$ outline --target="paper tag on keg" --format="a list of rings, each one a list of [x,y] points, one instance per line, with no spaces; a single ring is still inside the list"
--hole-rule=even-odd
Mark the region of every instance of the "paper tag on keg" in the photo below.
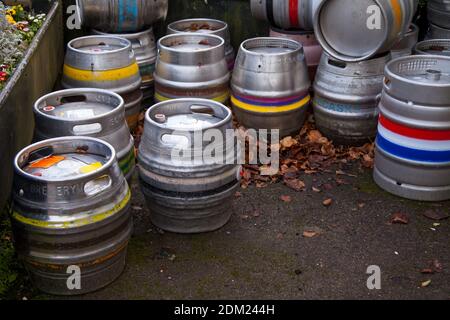
[[[65,114],[66,118],[73,119],[83,119],[90,118],[95,116],[94,110],[90,109],[79,109],[77,110],[69,110],[65,112]]]
[[[53,155],[48,157],[40,159],[32,163],[31,163],[29,167],[35,169],[47,169],[66,159],[64,156],[59,156]]]
[[[85,174],[87,174],[96,170],[102,167],[103,166],[101,162],[95,162],[95,163],[85,166],[84,166],[79,169],[80,173]]]

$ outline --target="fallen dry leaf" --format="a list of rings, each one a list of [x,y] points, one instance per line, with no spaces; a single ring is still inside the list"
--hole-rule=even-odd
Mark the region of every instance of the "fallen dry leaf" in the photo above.
[[[304,231],[303,233],[303,237],[308,238],[313,238],[319,235],[319,233],[315,231]]]
[[[449,218],[450,216],[449,214],[441,211],[432,210],[430,209],[431,210],[427,210],[422,214],[427,218],[432,220],[439,221],[444,220]]]
[[[280,198],[283,202],[287,202],[288,203],[292,201],[292,198],[290,196],[286,195],[282,195]]]
[[[283,149],[285,149],[290,148],[298,143],[298,141],[294,139],[290,136],[288,136],[281,140],[281,145]]]
[[[400,213],[394,213],[391,217],[389,221],[389,224],[405,224],[405,225],[409,223],[409,219],[408,215],[398,212]]]
[[[421,283],[421,287],[428,287],[431,283],[433,281],[430,280],[426,280],[428,281],[425,281]]]
[[[331,206],[333,202],[333,199],[329,198],[330,199],[327,199],[323,201],[323,205],[327,207]]]
[[[299,192],[305,190],[306,186],[304,182],[298,179],[285,179],[284,182],[286,185],[287,186],[292,189]]]

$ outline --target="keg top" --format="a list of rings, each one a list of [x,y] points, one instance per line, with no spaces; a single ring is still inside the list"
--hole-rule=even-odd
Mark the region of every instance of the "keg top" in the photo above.
[[[369,6],[375,6],[379,7],[376,0],[328,0],[322,2],[316,13],[315,22],[315,29],[319,31],[318,36],[322,38],[324,49],[337,58],[347,57],[349,61],[353,61],[360,60],[371,55],[383,46],[384,41],[388,36],[389,29],[384,19],[381,20],[381,27],[370,31],[367,26],[367,22],[368,16],[366,12]]]
[[[224,40],[220,37],[213,35],[207,34],[203,35],[196,33],[181,33],[177,34],[168,35],[160,39],[158,43],[159,47],[165,50],[172,51],[180,53],[193,52],[206,51],[210,50],[224,46]]]
[[[207,33],[205,34],[214,33],[218,33],[227,29],[228,27],[227,23],[220,20],[205,18],[194,18],[192,19],[186,19],[177,21],[169,24],[167,28],[169,33],[187,32],[196,33]]]
[[[153,36],[153,28],[151,27],[142,31],[136,32],[132,32],[114,33],[110,33],[95,29],[92,29],[92,33],[95,35],[100,35],[125,38],[129,40],[132,39],[138,38],[142,36]]]
[[[148,109],[145,120],[163,129],[186,131],[198,131],[218,127],[231,120],[231,111],[223,105],[217,102],[205,99],[192,99],[187,98],[170,101],[160,102]]]
[[[84,137],[62,137],[39,142],[24,149],[16,156],[15,163],[16,170],[23,176],[36,180],[55,182],[61,181],[72,180],[80,178],[88,178],[94,175],[100,174],[113,164],[115,160],[116,154],[112,146],[107,143],[97,139]]]
[[[302,45],[295,41],[283,38],[269,37],[262,37],[260,38],[255,38],[244,41],[241,45],[241,49],[247,53],[253,54],[274,55],[280,55],[297,51],[302,49]]]
[[[413,51],[417,54],[435,55],[450,56],[450,39],[432,39],[434,40],[429,40],[418,43],[415,47]]]
[[[131,44],[129,40],[122,38],[114,36],[103,36],[98,35],[94,36],[89,36],[77,38],[73,40],[68,43],[68,49],[81,53],[96,54],[100,55],[102,54],[113,53],[129,49],[131,48]]]
[[[43,116],[57,120],[73,121],[84,120],[93,120],[113,113],[115,109],[123,107],[124,102],[120,95],[114,93],[109,91],[98,89],[68,89],[51,93],[42,97],[36,101],[34,108],[35,112]]]

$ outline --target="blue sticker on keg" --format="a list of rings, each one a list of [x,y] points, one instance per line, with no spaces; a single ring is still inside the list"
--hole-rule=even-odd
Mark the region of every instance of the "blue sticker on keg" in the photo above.
[[[348,104],[336,103],[326,99],[315,96],[313,102],[313,106],[317,106],[332,111],[344,113],[360,113],[360,108],[355,108],[355,105]]]

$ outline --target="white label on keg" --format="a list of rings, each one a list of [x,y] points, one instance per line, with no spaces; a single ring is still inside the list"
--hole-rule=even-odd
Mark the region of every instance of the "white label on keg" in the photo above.
[[[67,110],[65,114],[67,118],[72,119],[83,119],[90,118],[95,116],[94,110],[92,109],[80,109],[76,110]]]
[[[51,112],[55,110],[55,107],[53,106],[47,106],[43,108],[43,111],[47,112]]]

